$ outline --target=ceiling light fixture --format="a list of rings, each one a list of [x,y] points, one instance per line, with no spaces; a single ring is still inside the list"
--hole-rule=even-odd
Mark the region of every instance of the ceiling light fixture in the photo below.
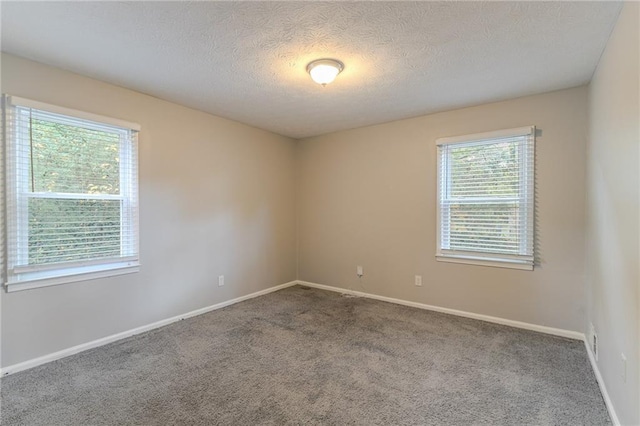
[[[331,83],[344,68],[344,64],[338,60],[332,59],[319,59],[309,63],[307,66],[307,71],[315,82],[324,86],[329,83]]]

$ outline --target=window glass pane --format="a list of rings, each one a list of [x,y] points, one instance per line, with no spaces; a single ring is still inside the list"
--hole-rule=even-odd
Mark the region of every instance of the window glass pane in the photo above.
[[[505,204],[455,204],[450,207],[450,221],[449,238],[450,250],[456,250],[487,252],[511,254],[518,254],[519,248],[519,209],[517,203],[507,203]]]
[[[29,265],[38,264],[107,258],[120,255],[121,202],[117,200],[92,200],[29,198],[28,247]]]
[[[95,130],[38,118],[35,114],[32,123],[32,144],[29,190],[35,192],[84,193],[91,194],[120,194],[120,171],[119,158],[120,136],[118,132]]]
[[[451,197],[455,198],[470,197],[517,197],[519,190],[519,171],[518,144],[510,142],[477,145],[462,147],[452,147],[450,157],[451,183]]]

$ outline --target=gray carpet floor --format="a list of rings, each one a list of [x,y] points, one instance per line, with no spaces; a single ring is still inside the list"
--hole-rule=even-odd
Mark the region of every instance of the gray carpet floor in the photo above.
[[[341,425],[523,425],[600,425],[611,424],[582,342],[361,298],[345,298],[335,293],[296,286],[192,318],[1,379],[1,416],[3,425],[172,425],[247,425],[318,424]]]

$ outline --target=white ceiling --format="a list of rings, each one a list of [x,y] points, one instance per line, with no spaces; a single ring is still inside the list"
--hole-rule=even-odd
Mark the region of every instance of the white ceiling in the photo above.
[[[586,84],[590,79],[621,7],[620,3],[564,2],[81,2],[2,2],[2,50],[11,53],[295,138],[300,138],[482,103]],[[345,71],[326,89],[312,82],[305,70],[308,61],[329,56],[345,62]]]

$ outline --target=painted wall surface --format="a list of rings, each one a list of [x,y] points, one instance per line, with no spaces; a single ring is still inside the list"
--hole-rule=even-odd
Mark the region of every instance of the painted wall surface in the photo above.
[[[139,140],[141,259],[141,271],[135,274],[10,293],[1,293],[2,366],[10,365],[257,291],[295,279],[295,224],[294,181],[295,141],[238,123],[186,108],[135,92],[8,55],[2,55],[2,92],[48,103],[139,123],[142,127]],[[217,287],[217,276],[225,274],[225,287]]]
[[[588,324],[592,323],[598,335],[599,345],[598,366],[620,422],[626,425],[640,425],[640,270],[640,86],[639,49],[640,4],[628,2],[624,6],[589,88],[589,114],[590,128],[588,148],[587,183],[587,276]],[[627,379],[625,384],[623,377],[622,352],[627,356]]]
[[[587,88],[580,87],[545,94],[447,112],[305,139],[298,143],[297,199],[298,219],[298,279],[443,307],[575,331],[584,331],[584,254],[585,152],[587,125]],[[536,125],[541,133],[536,141],[537,241],[539,265],[532,271],[436,262],[436,138]],[[414,286],[414,275],[423,275],[423,287]],[[358,279],[356,275],[356,265],[364,266],[364,278]]]

